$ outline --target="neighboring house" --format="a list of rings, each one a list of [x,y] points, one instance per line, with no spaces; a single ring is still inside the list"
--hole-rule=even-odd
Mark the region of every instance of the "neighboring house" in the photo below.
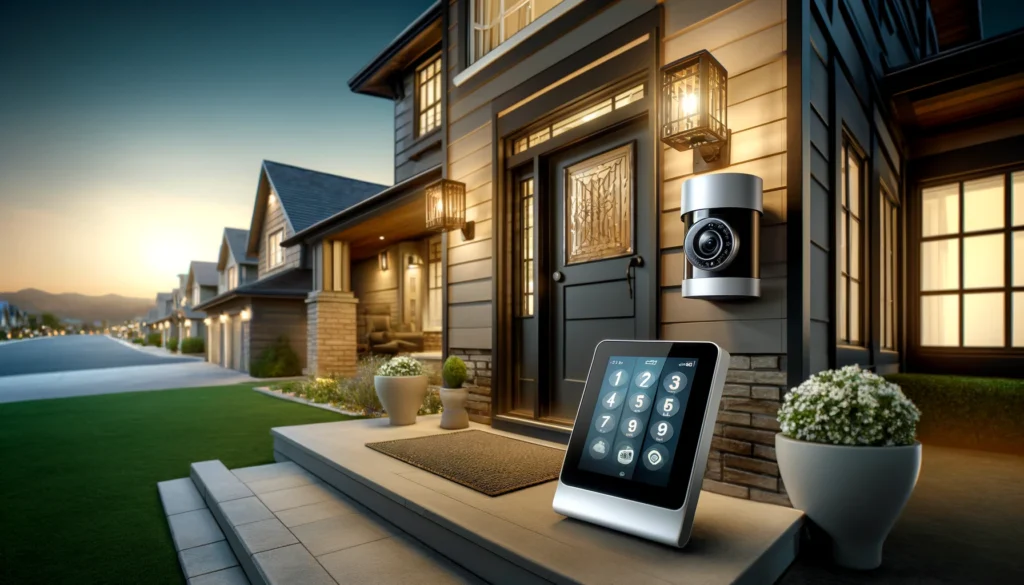
[[[174,316],[175,300],[177,292],[173,290],[171,292],[159,293],[156,296],[156,306],[151,312],[153,318],[147,322],[147,328],[149,332],[161,333],[161,346],[165,345],[169,338],[177,336],[177,329]]]
[[[0,301],[0,330],[7,332],[11,332],[18,329],[24,328],[28,323],[28,314],[6,301]]]
[[[565,438],[571,427],[595,343],[606,338],[712,340],[736,356],[715,439],[713,461],[727,452],[746,455],[731,464],[709,466],[707,490],[770,501],[784,501],[773,458],[775,412],[786,390],[822,369],[855,363],[881,372],[912,371],[1019,375],[1024,346],[1024,121],[1019,108],[1024,92],[1015,81],[1024,60],[1024,35],[1019,31],[988,40],[947,20],[934,20],[927,2],[787,2],[783,0],[475,2],[457,0],[432,6],[350,81],[352,91],[395,100],[395,186],[283,238],[285,246],[310,250],[314,291],[308,296],[309,370],[315,374],[351,372],[361,345],[399,339],[393,332],[441,329],[443,353],[464,357],[477,384],[469,404],[474,418],[508,430]],[[763,179],[764,197],[759,246],[761,296],[748,301],[710,301],[682,297],[684,228],[679,215],[681,184],[707,168],[695,150],[678,151],[661,142],[666,113],[662,67],[706,49],[726,69],[728,150],[713,172],[749,173]],[[453,182],[471,230],[427,236],[424,187],[440,175]],[[581,194],[619,203],[624,212],[569,213]],[[956,2],[977,20],[978,2]],[[960,43],[955,51],[940,51],[941,37]],[[603,236],[580,244],[573,233]]]
[[[205,321],[207,315],[201,311],[196,311],[194,307],[218,295],[219,275],[216,262],[191,261],[184,287],[185,295],[183,314],[183,338],[196,337],[205,338],[207,333]]]
[[[218,295],[194,308],[206,312],[209,328],[207,344],[209,361],[241,371],[249,371],[250,361],[279,339],[284,338],[296,352],[305,369],[307,325],[306,298],[312,287],[311,257],[305,245],[282,245],[296,233],[381,190],[383,186],[264,160],[259,177],[251,225],[244,242],[237,231],[226,230],[218,263],[223,289]],[[253,259],[256,263],[256,281],[237,283],[230,270],[245,263],[250,270]]]

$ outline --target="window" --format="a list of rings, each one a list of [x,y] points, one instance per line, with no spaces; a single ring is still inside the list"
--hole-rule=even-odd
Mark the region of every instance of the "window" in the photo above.
[[[538,129],[533,130],[525,135],[513,141],[513,154],[517,154],[570,130],[645,97],[645,89],[643,84],[639,84],[576,111]]]
[[[238,285],[237,272],[237,266],[232,266],[228,268],[227,275],[227,289],[230,290],[236,289]]]
[[[534,182],[532,178],[519,182],[520,198],[519,208],[521,241],[520,260],[520,317],[530,317],[534,315],[535,307],[535,274],[534,251]]]
[[[193,287],[192,302],[192,306],[198,306],[201,302],[201,288],[199,284],[195,284]]]
[[[475,62],[505,42],[559,4],[563,4],[563,0],[473,0],[471,7],[470,61]],[[564,4],[573,5],[578,4],[580,0],[570,1]]]
[[[435,236],[428,241],[428,290],[427,309],[425,317],[424,330],[437,331],[442,330],[442,304],[443,270],[441,258],[441,248],[442,242],[440,236]]]
[[[845,138],[841,149],[840,174],[840,207],[838,253],[839,279],[837,294],[838,336],[840,343],[850,345],[863,345],[864,335],[865,298],[863,285],[865,249],[863,214],[864,206],[864,166],[861,156]]]
[[[920,291],[920,338],[923,347],[1024,347],[1024,171],[923,188],[921,196]]]
[[[896,200],[883,185],[880,190],[881,196],[881,253],[880,262],[881,284],[881,348],[891,350],[898,350],[898,284],[899,218]]]
[[[416,71],[416,91],[415,102],[417,122],[417,136],[425,136],[440,126],[441,120],[441,59],[439,55]]]
[[[284,251],[281,245],[283,234],[283,230],[278,230],[268,235],[267,249],[268,267],[273,268],[282,264],[284,260]]]

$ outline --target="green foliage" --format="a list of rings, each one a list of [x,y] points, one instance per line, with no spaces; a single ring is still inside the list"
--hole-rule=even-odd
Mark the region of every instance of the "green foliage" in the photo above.
[[[162,335],[158,332],[148,333],[145,345],[156,347],[160,347],[162,342]]]
[[[376,375],[391,377],[403,377],[424,375],[424,368],[422,363],[415,359],[407,356],[396,356],[385,363],[378,368]]]
[[[205,343],[203,338],[199,337],[189,337],[181,341],[181,353],[186,354],[194,354],[205,353]]]
[[[1024,380],[960,376],[917,374],[892,374],[885,378],[900,385],[907,396],[913,400],[922,413],[917,433],[923,443],[1019,454],[1024,454],[1024,425],[1020,422],[1024,407]]]
[[[131,339],[131,343],[138,345],[143,345],[145,344],[145,340],[140,337],[136,337]]]
[[[463,360],[456,356],[449,356],[444,363],[442,371],[442,376],[445,388],[460,388],[467,378],[467,369]]]
[[[170,337],[166,342],[165,346],[169,351],[173,352],[177,352],[179,347],[179,339],[176,337]]]
[[[60,321],[54,314],[50,313],[43,313],[41,316],[41,321],[42,325],[48,327],[52,329],[60,329],[61,326]]]
[[[270,346],[266,348],[255,358],[250,361],[250,375],[259,378],[267,378],[293,376],[301,375],[301,367],[299,357],[291,347],[286,336],[281,336]]]
[[[443,404],[442,404],[438,388],[434,387],[430,387],[425,398],[423,403],[418,411],[418,415],[439,414],[443,409]]]

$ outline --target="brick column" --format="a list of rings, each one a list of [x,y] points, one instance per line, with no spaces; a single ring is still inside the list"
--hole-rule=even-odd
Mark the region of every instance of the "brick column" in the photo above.
[[[359,301],[352,292],[313,291],[306,298],[307,308],[307,373],[316,376],[337,375],[350,376],[355,374],[357,358],[357,305]]]

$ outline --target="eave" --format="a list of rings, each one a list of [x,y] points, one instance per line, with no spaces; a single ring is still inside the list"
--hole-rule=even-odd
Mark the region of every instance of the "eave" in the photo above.
[[[348,84],[351,90],[356,93],[392,99],[400,97],[401,88],[396,88],[393,79],[441,41],[442,35],[442,1],[437,1],[414,21],[365,66],[349,79]]]

